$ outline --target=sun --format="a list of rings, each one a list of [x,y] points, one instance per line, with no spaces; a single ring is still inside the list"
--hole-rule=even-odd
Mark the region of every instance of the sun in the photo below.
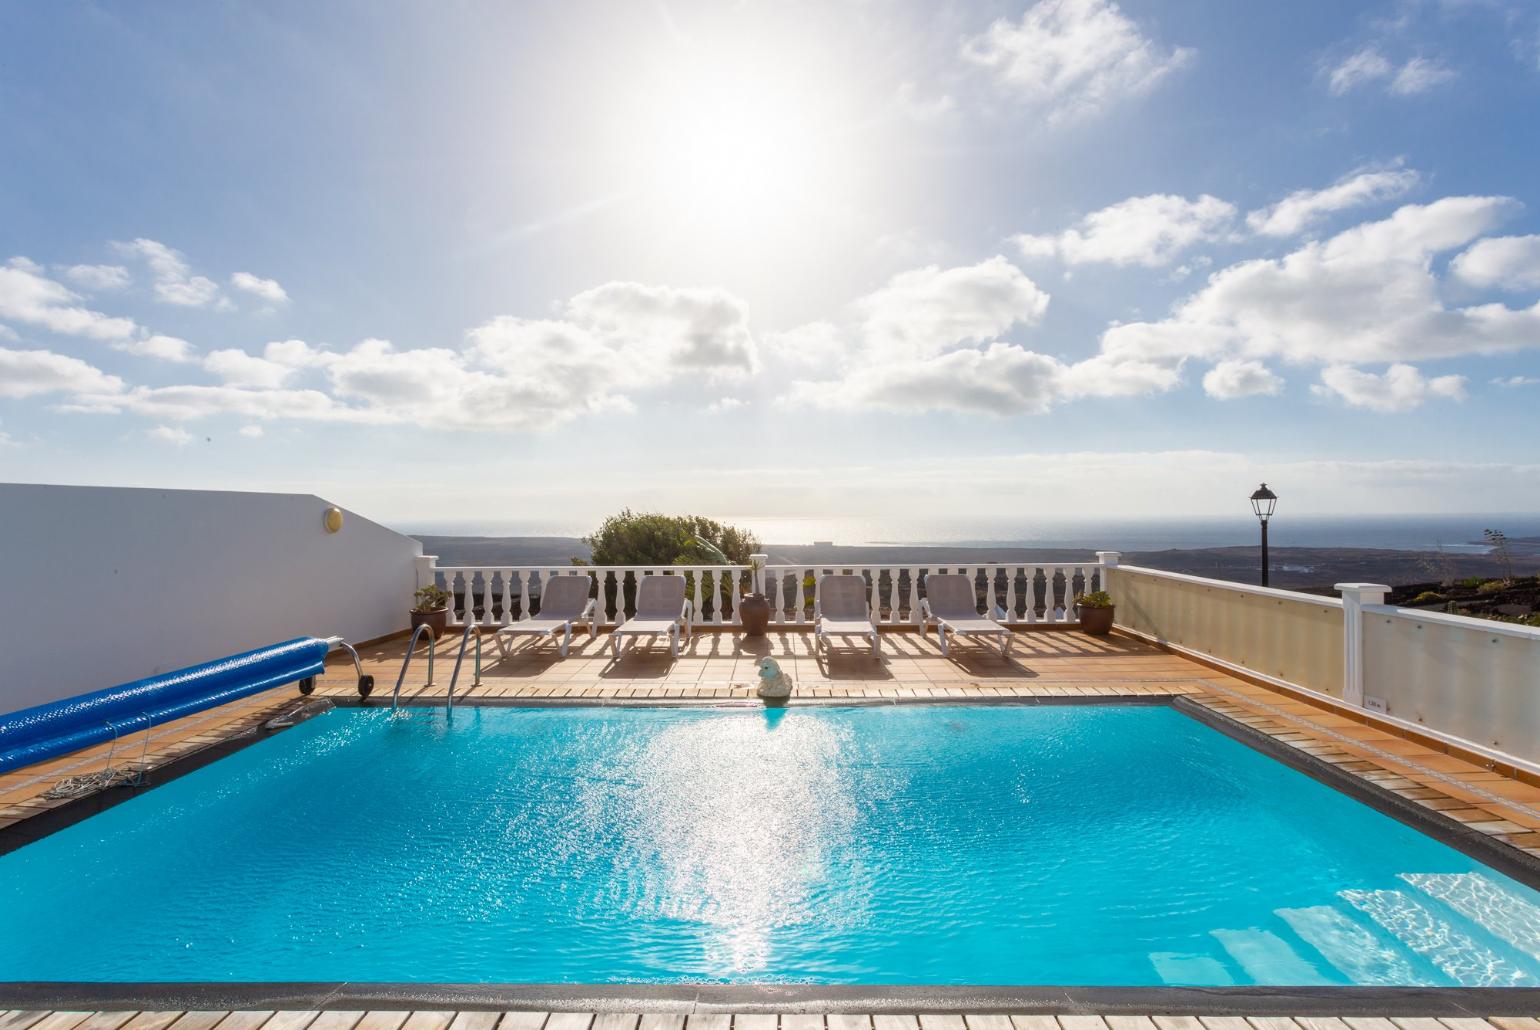
[[[794,66],[739,52],[695,48],[677,54],[634,88],[625,101],[625,140],[621,151],[636,202],[653,206],[661,218],[685,231],[753,238],[829,207],[840,189],[841,135],[831,120],[830,90],[825,84],[798,78]]]

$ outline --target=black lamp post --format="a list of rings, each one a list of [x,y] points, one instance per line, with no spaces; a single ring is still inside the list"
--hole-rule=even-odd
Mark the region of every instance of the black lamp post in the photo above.
[[[1261,586],[1269,586],[1268,523],[1276,508],[1277,497],[1264,482],[1250,497],[1252,507],[1259,520],[1261,529]]]

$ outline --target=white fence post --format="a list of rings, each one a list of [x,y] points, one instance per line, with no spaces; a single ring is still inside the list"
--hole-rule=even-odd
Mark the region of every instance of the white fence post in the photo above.
[[[1110,593],[1110,580],[1111,572],[1118,567],[1121,552],[1115,551],[1096,551],[1096,555],[1101,567],[1101,590]],[[1086,587],[1089,593],[1089,582]]]
[[[437,555],[416,555],[414,559],[414,564],[417,588],[436,584],[436,569]]]
[[[1390,587],[1384,584],[1366,583],[1339,583],[1334,586],[1342,594],[1344,625],[1344,667],[1343,698],[1346,703],[1362,708],[1364,701],[1363,622],[1362,609],[1365,604],[1383,604]]]
[[[751,592],[755,593],[764,594],[765,582],[765,569],[769,560],[769,554],[754,553],[748,557],[753,570]],[[734,585],[736,590],[736,582]]]

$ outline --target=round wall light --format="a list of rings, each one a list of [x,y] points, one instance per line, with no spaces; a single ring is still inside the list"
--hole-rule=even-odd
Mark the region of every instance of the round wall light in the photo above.
[[[336,533],[343,527],[344,517],[342,510],[337,507],[330,507],[324,512],[323,523],[326,531],[330,533]]]

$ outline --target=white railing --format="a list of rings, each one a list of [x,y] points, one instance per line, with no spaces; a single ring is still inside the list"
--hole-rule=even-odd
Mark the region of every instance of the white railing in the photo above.
[[[1540,628],[1386,605],[1384,584],[1338,583],[1339,599],[1114,564],[1110,579],[1117,627],[1268,682],[1368,711],[1442,741],[1534,773],[1540,773]]]
[[[771,604],[773,624],[783,626],[811,625],[822,575],[850,572],[866,578],[873,622],[885,626],[917,625],[925,577],[931,573],[961,573],[973,576],[982,612],[1010,625],[1078,625],[1075,597],[1103,587],[1103,561],[1072,563],[1041,562],[939,565],[800,564],[762,566],[757,575],[751,566],[437,566],[434,556],[423,556],[418,567],[419,585],[435,584],[451,593],[451,625],[475,624],[493,628],[531,617],[546,582],[558,575],[590,575],[595,583],[598,625],[614,626],[629,616],[638,581],[648,575],[676,574],[686,577],[688,595],[694,600],[692,621],[696,627],[739,626],[738,597],[747,591],[760,589]]]
[[[529,618],[537,608],[544,584],[555,576],[588,575],[596,583],[596,621],[599,626],[612,626],[624,621],[632,611],[636,586],[643,576],[671,574],[684,576],[693,605],[692,624],[699,627],[738,625],[737,598],[752,580],[748,566],[518,566],[439,567],[429,563],[420,573],[422,583],[435,583],[450,593],[451,626],[473,622],[489,629]]]
[[[823,576],[844,573],[859,575],[866,579],[871,620],[879,626],[919,625],[925,577],[933,573],[959,573],[973,577],[981,614],[993,616],[1008,625],[1079,625],[1075,597],[1101,588],[1101,563],[1025,563],[1009,564],[901,565],[796,564],[766,566],[763,590],[772,608],[772,623],[779,625],[811,624]]]

